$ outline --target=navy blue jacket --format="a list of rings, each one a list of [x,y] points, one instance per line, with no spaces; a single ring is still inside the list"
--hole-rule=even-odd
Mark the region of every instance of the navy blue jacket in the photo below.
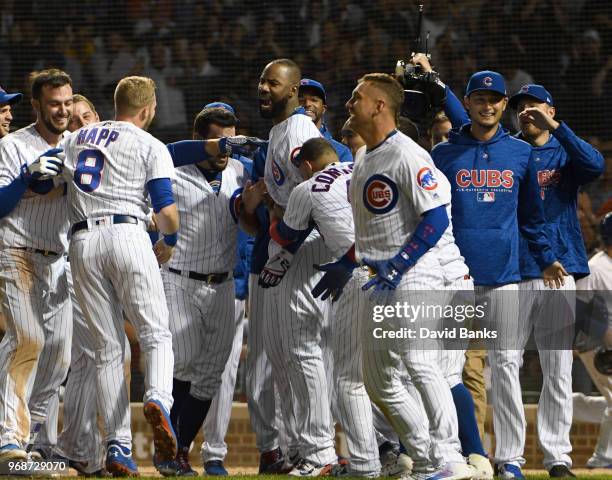
[[[541,194],[543,201],[547,236],[554,254],[568,272],[578,278],[589,274],[588,261],[577,213],[577,196],[579,187],[592,181],[602,174],[605,162],[602,155],[588,143],[578,138],[566,124],[561,122],[557,130],[553,131],[547,143],[538,147],[532,146]],[[530,252],[525,237],[520,238],[520,272],[523,279],[541,278],[541,271]],[[462,104],[447,86],[447,98],[445,112],[454,127],[458,127],[470,121]],[[522,138],[520,132],[516,138]]]
[[[556,260],[544,231],[544,216],[535,167],[530,145],[509,135],[507,131],[500,127],[494,136],[486,142],[477,141],[470,133],[471,124],[467,124],[459,129],[450,130],[449,141],[437,145],[431,153],[436,166],[448,177],[452,191],[452,223],[457,244],[466,261],[476,285],[497,286],[520,281],[519,258],[519,230],[529,241],[529,246],[540,269],[544,269]]]
[[[260,228],[255,238],[252,252],[252,256],[250,268],[250,273],[259,275],[268,260],[268,245],[270,240],[269,229],[269,215],[264,203],[260,203],[255,212],[260,226]],[[264,178],[265,165],[267,153],[267,146],[258,149],[255,153],[253,160],[253,167],[251,176],[251,180],[254,184],[260,179]]]
[[[237,240],[237,261],[233,272],[235,288],[235,295],[237,299],[242,300],[246,299],[248,294],[248,278],[250,270],[251,258],[254,243],[254,239],[239,228]],[[233,158],[237,158],[243,165],[247,174],[247,178],[251,178],[253,167],[253,161],[247,157],[241,156],[237,156]]]

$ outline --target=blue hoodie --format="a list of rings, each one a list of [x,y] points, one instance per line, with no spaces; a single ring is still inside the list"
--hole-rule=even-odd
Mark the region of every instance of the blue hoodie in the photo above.
[[[542,271],[556,260],[544,231],[544,213],[530,144],[509,135],[501,126],[490,140],[483,142],[476,140],[470,133],[471,123],[450,131],[449,140],[436,146],[431,154],[436,166],[445,174],[451,184],[452,194],[452,223],[457,244],[466,261],[476,285],[497,286],[520,281],[519,258],[519,230],[528,240],[533,257]]]
[[[593,181],[602,174],[605,162],[600,152],[578,137],[565,123],[561,122],[559,127],[551,134],[547,143],[541,146],[532,146],[541,194],[543,199],[546,225],[545,230],[554,254],[563,265],[567,272],[579,278],[589,274],[588,261],[577,213],[577,196],[579,187]],[[525,237],[520,238],[520,272],[523,279],[541,278],[541,271],[529,249]],[[445,112],[454,127],[459,127],[470,120],[462,104],[447,85],[447,100]],[[522,139],[520,132],[516,137]]]

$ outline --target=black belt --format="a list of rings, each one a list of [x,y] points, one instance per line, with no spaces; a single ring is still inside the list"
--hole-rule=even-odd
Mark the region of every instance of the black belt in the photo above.
[[[31,253],[35,253],[40,254],[44,256],[56,256],[59,254],[55,252],[48,250],[39,249],[28,247],[11,247],[17,250],[24,251]]]
[[[202,281],[212,284],[216,284],[221,283],[228,279],[230,273],[226,272],[222,273],[217,273],[203,274],[191,271],[183,271],[169,267],[168,270],[172,273],[183,276],[185,276],[191,279]]]
[[[138,219],[132,216],[126,215],[112,215],[112,224],[138,224]],[[76,223],[72,225],[71,229],[71,233],[74,234],[80,230],[84,230],[89,228],[88,221],[84,220]],[[91,221],[91,224],[96,226],[106,224],[106,218],[102,218],[100,219]]]

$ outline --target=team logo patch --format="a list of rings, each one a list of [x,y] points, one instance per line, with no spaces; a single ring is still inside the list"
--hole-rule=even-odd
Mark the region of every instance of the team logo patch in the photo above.
[[[525,93],[529,91],[529,85],[525,85],[521,87],[520,91],[521,93]]]
[[[484,77],[482,82],[484,86],[489,87],[491,87],[493,83],[493,79],[491,77],[487,76],[488,77]]]
[[[477,192],[477,201],[480,202],[484,202],[488,203],[496,201],[495,200],[495,192]]]
[[[278,186],[280,186],[284,183],[285,179],[284,174],[276,162],[273,159],[272,164],[272,172],[273,178],[275,182]]]
[[[430,191],[434,190],[438,187],[438,183],[435,177],[431,168],[427,167],[422,167],[417,174],[417,183],[419,187],[425,190]]]
[[[370,177],[365,184],[363,194],[363,200],[366,207],[369,211],[375,214],[383,214],[392,210],[397,203],[399,197],[397,185],[390,179],[383,175],[377,174]]]
[[[300,159],[299,158],[299,154],[301,150],[301,147],[297,147],[292,150],[290,155],[290,159],[292,163],[295,167],[299,168]]]

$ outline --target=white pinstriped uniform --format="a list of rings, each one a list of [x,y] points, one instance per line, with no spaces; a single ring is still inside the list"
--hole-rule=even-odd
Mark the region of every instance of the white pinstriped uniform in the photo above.
[[[273,367],[273,372],[281,401],[281,407],[290,449],[298,448],[301,457],[315,464],[323,465],[335,463],[337,459],[335,452],[326,375],[321,346],[321,332],[327,319],[327,303],[313,298],[310,291],[322,276],[312,265],[330,261],[331,255],[319,234],[314,230],[305,241],[294,257],[291,266],[279,286],[267,290],[264,296],[264,307],[265,329],[264,347]],[[273,127],[270,132],[264,177],[268,192],[275,202],[283,207],[287,205],[291,190],[304,179],[290,160],[298,153],[304,141],[322,136],[310,118],[298,112]]]
[[[172,341],[168,325],[168,314],[160,272],[145,226],[148,214],[146,182],[159,178],[174,178],[174,166],[165,145],[129,122],[109,121],[90,125],[74,133],[64,145],[66,156],[64,175],[68,182],[69,213],[72,223],[87,220],[90,228],[74,233],[70,245],[70,258],[76,294],[85,317],[88,329],[94,336],[98,387],[98,410],[103,416],[106,442],[115,440],[131,448],[129,398],[123,367],[125,352],[123,313],[135,327],[145,362],[145,401],[156,399],[169,411],[172,404],[172,374],[173,364]],[[130,215],[138,219],[138,224],[112,224],[111,216],[116,214]],[[104,222],[97,226],[90,220],[97,218]]]
[[[331,337],[330,344],[333,357],[333,381],[338,417],[346,436],[350,457],[349,468],[352,473],[358,475],[378,475],[381,469],[373,423],[371,403],[365,389],[361,370],[362,354],[359,323],[354,319],[359,318],[357,313],[366,306],[360,303],[357,293],[358,285],[368,274],[357,268],[338,302],[332,305],[329,329]],[[287,226],[295,230],[307,230],[311,221],[315,222],[327,246],[335,258],[341,257],[354,244],[354,228],[351,207],[348,200],[348,190],[353,164],[335,164],[328,166],[295,188],[291,194],[283,219]]]
[[[182,271],[183,275],[175,274],[165,268],[162,273],[170,315],[170,329],[172,333],[175,358],[174,378],[191,382],[190,394],[201,400],[211,400],[218,391],[223,373],[231,351],[236,328],[234,299],[235,291],[232,274],[235,265],[238,228],[232,212],[232,202],[246,181],[244,166],[237,160],[230,158],[227,166],[222,173],[220,190],[217,196],[197,165],[176,168],[176,201],[181,221],[181,227],[175,251],[167,267]],[[185,273],[190,271],[205,274],[230,272],[225,281],[216,285],[186,277]]]
[[[518,336],[514,334],[517,344],[511,349],[499,349],[488,353],[495,355],[496,363],[491,365],[493,377],[493,398],[498,401],[494,410],[494,425],[497,437],[495,453],[495,462],[500,463],[514,462],[522,466],[525,462],[523,456],[526,434],[526,426],[519,377],[519,370],[522,364],[523,350],[533,330],[544,380],[538,405],[537,418],[537,428],[539,443],[544,454],[543,465],[547,469],[561,462],[571,468],[572,462],[569,454],[572,449],[569,436],[572,420],[572,364],[573,360],[572,343],[574,333],[576,286],[572,276],[568,276],[560,290],[552,290],[545,286],[542,279],[525,280],[518,284],[519,293]]]
[[[68,226],[66,215],[66,201],[61,186],[48,194],[22,198],[13,211],[0,220],[0,297],[7,320],[7,331],[0,346],[0,444],[12,443],[23,446],[29,441],[30,421],[41,423],[45,421],[49,402],[66,376],[70,359],[70,345],[72,334],[70,306],[63,253],[67,246],[66,234]],[[33,124],[5,137],[0,141],[0,186],[6,186],[19,176],[21,164],[29,164],[51,147],[38,133]],[[46,256],[39,253],[24,251],[16,248],[27,248],[53,251],[56,255]]]
[[[371,398],[382,410],[406,447],[417,472],[431,466],[436,459],[430,457],[431,440],[429,430],[437,431],[439,438],[447,439],[445,445],[457,444],[458,429],[456,413],[450,389],[438,364],[437,342],[423,343],[420,350],[413,347],[422,340],[374,338],[373,327],[379,327],[386,331],[411,326],[407,318],[390,317],[379,323],[373,323],[372,309],[379,298],[389,305],[399,302],[420,303],[423,299],[421,290],[443,290],[445,286],[444,268],[440,263],[438,252],[434,248],[421,257],[415,266],[405,273],[397,289],[384,296],[373,297],[370,292],[359,292],[368,308],[362,310],[364,326],[364,381]],[[350,187],[350,196],[355,224],[356,250],[358,258],[387,259],[397,254],[414,231],[423,213],[439,206],[450,204],[450,186],[444,175],[435,168],[427,152],[402,133],[395,132],[356,163]],[[404,364],[413,383],[419,392],[429,421],[425,420],[398,377],[399,361]],[[459,451],[447,451],[440,455],[445,461],[465,462]]]
[[[243,343],[243,333],[246,320],[245,315],[245,300],[235,299],[235,321],[236,331],[229,357],[222,375],[221,385],[212,402],[203,426],[204,438],[201,448],[201,452],[203,463],[214,460],[223,461],[227,454],[227,445],[225,439],[230,419],[237,372]]]

